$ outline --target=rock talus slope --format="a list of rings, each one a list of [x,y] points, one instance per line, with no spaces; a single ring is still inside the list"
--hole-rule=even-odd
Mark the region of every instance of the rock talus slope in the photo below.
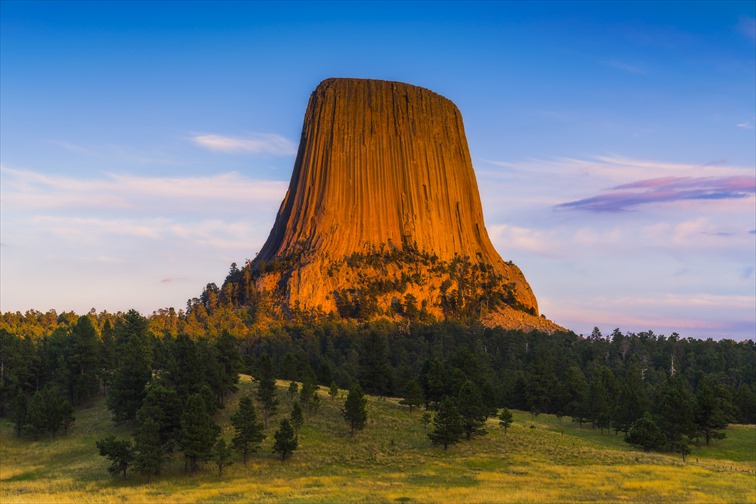
[[[309,101],[290,185],[268,239],[254,261],[248,264],[255,290],[270,292],[285,308],[316,309],[323,312],[338,311],[344,316],[402,315],[417,309],[437,317],[477,316],[506,326],[506,319],[518,319],[517,326],[540,327],[551,323],[538,316],[537,300],[520,269],[502,260],[492,245],[484,225],[481,203],[460,112],[450,100],[428,90],[403,83],[360,79],[327,79],[316,88]],[[514,309],[523,314],[513,318],[505,315]]]

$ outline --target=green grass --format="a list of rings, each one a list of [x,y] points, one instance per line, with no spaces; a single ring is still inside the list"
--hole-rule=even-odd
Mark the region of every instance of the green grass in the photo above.
[[[107,475],[107,461],[96,453],[95,441],[111,434],[125,438],[130,434],[126,426],[114,427],[102,400],[76,413],[77,421],[68,436],[31,442],[14,438],[10,423],[0,423],[0,503],[21,502],[165,502],[190,503],[281,502],[304,503],[327,502],[534,502],[557,501],[584,502],[756,502],[755,427],[737,425],[727,430],[727,438],[706,447],[695,447],[686,464],[676,455],[641,452],[623,442],[622,436],[604,433],[550,416],[515,412],[515,421],[506,436],[495,420],[488,421],[488,435],[446,449],[431,446],[421,422],[422,411],[408,412],[397,400],[369,398],[369,421],[365,430],[352,437],[339,413],[344,397],[334,401],[322,390],[320,412],[308,417],[300,435],[300,449],[284,464],[271,452],[272,435],[278,420],[288,414],[291,405],[285,390],[289,383],[280,382],[280,406],[259,454],[254,454],[246,465],[237,459],[219,482],[215,468],[209,465],[195,475],[184,475],[182,457],[177,454],[158,479],[149,483],[136,473],[124,481]],[[233,435],[228,418],[237,408],[238,397],[232,398],[217,419],[227,440]],[[240,394],[255,391],[248,377],[243,377]]]

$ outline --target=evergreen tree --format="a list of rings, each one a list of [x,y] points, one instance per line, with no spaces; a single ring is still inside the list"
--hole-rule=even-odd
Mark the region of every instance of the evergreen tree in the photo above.
[[[181,426],[182,406],[175,389],[165,387],[160,381],[152,379],[145,388],[146,394],[141,407],[137,413],[137,424],[141,426],[146,419],[151,419],[157,424],[161,447],[168,453],[172,453],[175,445],[178,441],[179,433]]]
[[[272,362],[269,356],[266,354],[261,357],[258,372],[258,385],[257,398],[261,405],[264,415],[264,422],[265,428],[267,431],[269,418],[275,411],[278,404],[278,400],[276,396],[276,382]]]
[[[464,428],[461,417],[454,400],[446,396],[439,404],[437,413],[434,418],[434,429],[427,435],[434,445],[443,444],[445,451],[449,445],[458,443],[464,433]]]
[[[175,390],[181,402],[185,404],[190,395],[200,393],[207,383],[207,358],[201,353],[197,343],[184,333],[179,333],[175,340],[168,340],[166,361],[165,385]],[[209,395],[215,399],[212,389],[209,389]],[[214,400],[211,406],[215,406]]]
[[[314,376],[307,373],[305,373],[300,391],[300,403],[310,412],[315,411],[319,406],[319,397],[317,393],[319,387],[316,382]]]
[[[122,478],[125,478],[127,470],[132,464],[134,457],[133,448],[131,442],[126,440],[116,440],[113,435],[95,442],[101,456],[107,457],[111,464],[107,469],[111,475],[121,474]]]
[[[231,450],[227,446],[225,441],[221,436],[215,444],[213,451],[213,457],[214,461],[218,468],[219,479],[223,478],[222,477],[222,472],[224,467],[227,467],[233,464],[231,460]]]
[[[695,410],[697,431],[704,437],[708,446],[711,439],[722,439],[726,435],[721,431],[725,429],[734,415],[734,409],[729,392],[726,388],[718,383],[713,375],[708,374],[703,377],[696,391],[696,406]]]
[[[291,423],[296,432],[298,433],[304,423],[304,419],[302,410],[298,402],[295,401],[293,404],[292,409],[290,416]]]
[[[345,420],[350,426],[350,434],[353,435],[356,430],[362,430],[365,426],[367,419],[367,401],[359,384],[355,384],[352,388],[349,393],[342,409],[342,415]]]
[[[299,389],[298,385],[296,382],[292,381],[289,386],[288,388],[289,400],[293,400],[295,396],[297,396]]]
[[[17,438],[21,436],[24,427],[27,423],[28,415],[28,407],[26,395],[19,389],[14,400],[13,401],[10,408],[11,418],[14,424],[14,428]]]
[[[510,410],[506,407],[502,409],[502,410],[498,417],[500,424],[504,429],[506,435],[508,428],[512,425],[513,421],[513,416]]]
[[[203,397],[198,394],[194,394],[189,397],[182,417],[179,444],[185,458],[185,468],[189,468],[191,472],[195,472],[199,463],[209,459],[212,453],[212,449],[220,430],[215,424]]]
[[[486,435],[484,427],[486,418],[486,408],[479,390],[472,381],[468,380],[462,384],[460,389],[457,402],[458,410],[462,419],[463,428],[465,433],[466,439],[470,440],[473,435]]]
[[[244,464],[246,464],[249,453],[253,453],[257,451],[261,442],[265,437],[263,430],[263,424],[257,422],[256,414],[254,408],[254,403],[250,397],[242,397],[239,402],[239,409],[231,417],[231,422],[235,430],[235,435],[232,440],[232,447],[242,454]]]
[[[114,420],[120,422],[135,419],[137,411],[141,408],[145,393],[145,388],[152,376],[151,363],[151,347],[139,336],[135,334],[129,337],[124,344],[118,366],[114,372],[107,400],[108,408],[113,412]]]
[[[626,436],[633,423],[641,417],[644,410],[645,401],[643,397],[643,384],[641,380],[640,371],[635,365],[628,369],[628,373],[620,386],[620,393],[617,399],[612,418],[611,425],[615,429],[615,433],[622,431]]]
[[[227,331],[223,331],[215,344],[220,372],[220,403],[223,404],[227,394],[238,390],[239,374],[241,367],[241,357],[236,339]]]
[[[686,382],[680,376],[674,376],[659,385],[657,393],[656,410],[657,424],[664,434],[670,449],[674,450],[685,435],[689,438],[695,437],[696,430],[695,419],[695,400]]]
[[[430,423],[432,419],[431,415],[428,411],[424,412],[421,418],[421,421],[423,425],[424,431],[427,431],[427,428]]]
[[[56,387],[46,386],[41,390],[34,394],[28,404],[25,430],[35,437],[45,432],[54,437],[61,429],[65,433],[75,421],[73,414],[73,408],[69,401],[61,397],[62,395]]]
[[[134,446],[135,455],[134,460],[135,465],[139,472],[147,476],[148,483],[153,475],[158,476],[166,455],[163,445],[160,438],[160,427],[158,423],[150,417],[146,417],[141,423],[134,436],[135,439]]]
[[[95,395],[99,389],[99,377],[101,353],[100,342],[95,328],[89,316],[81,316],[72,330],[69,346],[70,350],[67,360],[70,376],[70,399],[75,404],[80,404],[84,400]]]
[[[360,352],[360,363],[359,380],[369,392],[381,395],[386,395],[392,392],[393,386],[393,378],[391,368],[388,357],[388,347],[386,338],[372,330],[365,339]]]
[[[413,407],[418,407],[423,404],[423,399],[422,390],[418,384],[415,380],[411,380],[405,385],[404,395],[404,399],[400,400],[400,404],[409,406],[410,413],[412,413]]]
[[[100,360],[99,377],[104,389],[105,396],[108,397],[109,388],[118,362],[116,345],[113,326],[108,319],[103,326],[102,335],[102,343],[100,346]]]
[[[629,431],[625,441],[633,445],[642,447],[645,452],[653,449],[660,449],[664,447],[666,440],[663,433],[656,424],[649,412],[645,412],[642,417],[633,424]]]
[[[423,430],[426,431],[428,430],[428,424],[429,426],[432,419],[432,418],[430,413],[426,411],[420,419],[420,420],[423,424]]]
[[[420,378],[420,384],[423,389],[423,393],[427,406],[434,407],[440,403],[440,402],[447,393],[446,381],[447,371],[444,365],[437,359],[426,361],[421,371]]]
[[[334,400],[335,400],[338,395],[339,391],[338,387],[335,381],[331,381],[329,388],[329,395],[333,401]]]
[[[284,419],[280,421],[279,429],[275,432],[274,437],[273,453],[280,453],[282,462],[296,450],[298,446],[298,441],[294,431],[288,419]]]

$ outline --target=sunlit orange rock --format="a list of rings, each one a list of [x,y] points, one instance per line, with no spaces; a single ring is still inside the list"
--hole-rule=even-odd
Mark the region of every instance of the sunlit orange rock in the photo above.
[[[488,238],[460,111],[451,101],[426,89],[398,82],[356,79],[325,79],[310,96],[290,185],[270,235],[254,261],[245,267],[243,285],[234,286],[237,301],[240,289],[253,290],[240,300],[261,293],[285,314],[293,309],[327,313],[337,311],[344,317],[415,316],[415,309],[435,318],[478,318],[503,326],[550,329],[559,328],[538,315],[537,300],[519,268],[502,260]]]

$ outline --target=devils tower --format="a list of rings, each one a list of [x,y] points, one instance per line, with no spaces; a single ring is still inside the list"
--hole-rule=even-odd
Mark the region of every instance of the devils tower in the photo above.
[[[478,190],[459,109],[449,100],[427,89],[397,82],[356,79],[326,79],[315,89],[309,100],[290,184],[269,237],[255,259],[228,276],[222,292],[238,304],[262,307],[267,313],[286,317],[295,311],[323,314],[336,313],[345,318],[366,319],[380,317],[476,318],[508,327],[552,329],[557,326],[538,316],[537,300],[519,268],[501,258],[492,245],[485,228]]]

